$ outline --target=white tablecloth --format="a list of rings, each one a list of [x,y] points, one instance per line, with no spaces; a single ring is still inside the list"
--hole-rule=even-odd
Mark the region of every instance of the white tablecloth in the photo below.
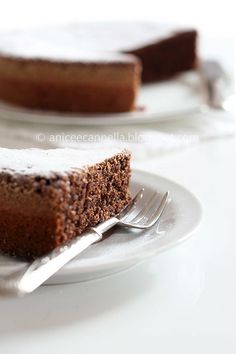
[[[72,128],[66,127],[59,127],[47,125],[42,126],[31,124],[24,124],[2,121],[0,123],[0,146],[15,148],[38,147],[45,148],[68,147],[78,148],[79,147],[97,147],[101,144],[109,146],[114,146],[125,147],[132,151],[135,159],[139,159],[154,156],[198,144],[202,141],[229,136],[234,134],[235,130],[234,114],[222,111],[210,110],[209,112],[185,117],[177,121],[156,124],[152,124],[118,127],[98,127],[94,128],[76,127]],[[84,135],[90,142],[80,142]],[[81,140],[76,142],[77,135]]]

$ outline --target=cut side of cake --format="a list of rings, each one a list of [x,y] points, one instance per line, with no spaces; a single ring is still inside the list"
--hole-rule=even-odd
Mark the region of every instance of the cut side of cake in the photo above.
[[[64,42],[73,43],[80,42],[80,47],[86,50],[104,50],[114,52],[127,53],[132,54],[139,58],[142,64],[142,82],[150,82],[162,80],[170,78],[179,73],[196,68],[197,62],[197,31],[193,28],[154,23],[150,22],[108,22],[106,23],[88,23],[69,25],[62,28],[49,29],[46,31],[49,35],[51,40],[61,38]]]
[[[30,259],[46,254],[58,246],[63,245],[73,238],[81,234],[87,227],[92,226],[117,214],[131,201],[129,190],[130,170],[130,152],[115,149],[105,150],[101,149],[93,150],[59,149],[44,150],[38,149],[27,149],[19,150],[0,148],[0,251],[4,253]]]
[[[194,30],[173,30],[166,33],[166,35],[157,40],[136,49],[129,50],[126,52],[137,56],[142,61],[143,69],[142,78],[143,82],[151,82],[169,79],[182,72],[195,69],[197,65],[197,56],[196,52],[197,32]]]

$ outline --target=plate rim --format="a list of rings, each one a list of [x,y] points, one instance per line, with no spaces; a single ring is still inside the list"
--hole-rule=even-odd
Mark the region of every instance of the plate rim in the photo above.
[[[159,113],[146,111],[142,112],[138,111],[101,115],[101,117],[95,116],[81,117],[63,116],[58,112],[48,112],[35,111],[36,113],[22,109],[22,107],[19,107],[22,111],[17,112],[17,107],[14,107],[14,111],[11,111],[11,106],[4,103],[0,100],[0,114],[5,114],[5,116],[0,116],[0,120],[18,123],[28,123],[34,125],[38,125],[42,124],[48,126],[55,126],[59,125],[64,126],[92,127],[103,126],[105,122],[110,126],[116,126],[129,125],[153,123],[161,123],[167,121],[173,121],[182,119],[184,116],[202,112],[208,107],[203,103],[190,109],[182,110],[177,110],[173,113],[169,112],[163,112],[160,116]],[[37,119],[35,120],[29,116],[36,114]],[[9,113],[11,116],[13,112],[14,116],[9,118]],[[39,118],[40,114],[44,115],[46,116]],[[55,119],[55,122],[54,122],[50,119]],[[46,114],[50,114],[50,118]]]
[[[40,124],[44,124],[48,126],[53,126],[57,125],[66,126],[80,126],[84,127],[101,126],[105,123],[109,126],[132,125],[136,124],[157,123],[165,121],[172,121],[181,119],[184,116],[201,112],[205,107],[204,95],[201,90],[196,95],[199,101],[190,107],[181,108],[177,107],[173,110],[157,111],[149,110],[149,105],[146,110],[139,110],[131,112],[90,114],[77,113],[69,112],[45,111],[38,109],[32,109],[25,107],[19,106],[0,100],[0,120],[7,120],[20,123],[29,123],[33,125]],[[193,70],[191,71],[182,73],[175,77],[164,82],[172,86],[177,83],[182,86],[186,85],[178,78],[193,74],[198,76],[198,70]],[[142,102],[139,102],[139,96],[137,105],[143,105]],[[162,82],[151,83],[156,86]],[[145,85],[140,86],[140,93],[142,89]]]
[[[140,169],[135,168],[131,171],[147,175],[152,178],[158,178],[172,185],[185,191],[194,201],[195,205],[198,210],[198,213],[196,219],[191,228],[187,233],[177,240],[174,240],[165,245],[160,248],[155,248],[152,250],[144,250],[141,255],[135,255],[129,256],[124,259],[117,259],[117,258],[113,261],[106,261],[100,264],[89,265],[80,265],[78,271],[78,267],[73,267],[73,260],[68,264],[66,265],[58,272],[59,276],[65,276],[77,274],[80,272],[89,272],[101,270],[104,270],[111,267],[115,268],[121,266],[124,262],[128,264],[135,264],[139,262],[164,252],[175,247],[189,239],[193,235],[200,225],[203,217],[203,208],[202,204],[200,200],[196,195],[181,184],[170,179],[157,174]]]

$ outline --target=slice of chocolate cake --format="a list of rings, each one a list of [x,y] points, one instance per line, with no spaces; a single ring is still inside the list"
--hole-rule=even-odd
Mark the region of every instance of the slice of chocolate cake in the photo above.
[[[87,227],[92,226],[120,212],[130,201],[129,185],[130,175],[130,154],[126,151],[121,151],[117,149],[102,150],[54,149],[50,150],[30,149],[19,150],[0,148],[0,250],[5,253],[30,259],[41,256],[83,232]]]

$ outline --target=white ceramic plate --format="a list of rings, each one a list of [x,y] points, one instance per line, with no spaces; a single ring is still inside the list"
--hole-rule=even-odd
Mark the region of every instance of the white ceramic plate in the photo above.
[[[138,100],[138,106],[145,109],[119,114],[80,114],[64,113],[44,111],[45,112],[18,107],[0,102],[0,118],[9,120],[35,123],[71,125],[113,125],[155,122],[159,122],[169,120],[178,119],[184,115],[194,113],[192,112],[200,111],[204,103],[204,98],[202,86],[202,82],[199,76],[196,72],[189,72],[179,76],[175,79],[160,83],[150,84],[142,86]]]
[[[84,281],[102,277],[128,268],[152,256],[179,244],[188,238],[199,224],[202,216],[202,209],[199,201],[194,195],[183,187],[169,180],[159,176],[142,171],[134,170],[132,174],[131,187],[132,194],[143,187],[149,194],[156,190],[161,194],[168,190],[170,191],[171,200],[162,217],[161,222],[150,230],[146,231],[132,231],[122,228],[117,228],[114,233],[103,241],[92,246],[75,259],[68,264],[49,280],[47,284],[66,283]],[[25,263],[13,259],[8,257],[0,256],[0,276],[8,274],[20,267],[23,267]]]

